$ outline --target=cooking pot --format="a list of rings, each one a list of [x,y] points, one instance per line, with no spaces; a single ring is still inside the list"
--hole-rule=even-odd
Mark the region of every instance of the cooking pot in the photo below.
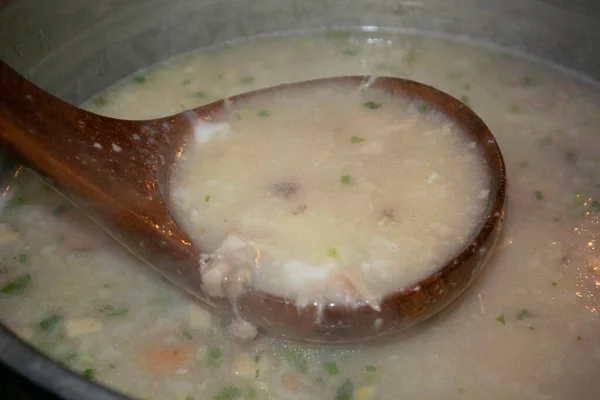
[[[0,57],[38,85],[69,102],[78,104],[108,86],[142,68],[196,48],[218,45],[237,38],[284,32],[310,30],[328,27],[354,28],[366,30],[393,29],[453,37],[482,46],[502,47],[522,56],[536,59],[592,82],[600,80],[600,3],[595,0],[421,0],[414,1],[380,0],[144,0],[127,1],[106,0],[0,0]],[[48,359],[19,339],[0,323],[0,399],[126,399],[122,395],[85,380]],[[5,158],[0,164],[0,180],[14,168]]]

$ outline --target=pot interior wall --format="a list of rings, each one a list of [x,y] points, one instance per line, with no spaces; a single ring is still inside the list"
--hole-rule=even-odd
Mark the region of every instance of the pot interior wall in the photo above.
[[[552,62],[600,80],[600,30],[596,29],[600,7],[596,1],[528,0],[433,0],[411,1],[377,0],[367,2],[360,0],[201,0],[141,0],[130,2],[111,0],[57,0],[50,2],[34,0],[12,0],[0,12],[0,56],[42,87],[71,102],[78,103],[134,71],[154,64],[177,54],[243,37],[295,30],[306,30],[327,27],[383,27],[425,31],[492,43]]]

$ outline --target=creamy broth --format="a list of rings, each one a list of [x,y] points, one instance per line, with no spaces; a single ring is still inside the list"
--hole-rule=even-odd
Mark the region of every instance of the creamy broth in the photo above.
[[[433,38],[382,33],[350,34],[334,33],[262,39],[189,55],[137,75],[91,100],[85,107],[95,112],[122,118],[150,118],[170,114],[227,96],[261,87],[327,76],[366,74],[397,75],[432,84],[471,105],[493,131],[504,154],[509,176],[508,205],[504,235],[493,260],[460,300],[438,316],[386,343],[335,349],[316,349],[261,336],[247,344],[231,338],[228,315],[211,315],[178,290],[170,286],[105,237],[58,196],[26,172],[19,176],[1,214],[0,318],[12,331],[51,357],[85,376],[141,399],[189,400],[268,399],[320,400],[325,399],[600,399],[600,336],[599,300],[600,272],[597,245],[600,181],[598,170],[600,112],[600,92],[594,87],[526,60],[469,45]],[[213,191],[209,204],[218,203]]]
[[[427,105],[378,90],[361,91],[354,87],[330,86],[321,88],[297,89],[262,96],[235,106],[208,122],[198,121],[195,135],[178,161],[172,184],[172,200],[176,218],[197,244],[206,251],[213,251],[220,260],[203,272],[203,281],[211,294],[225,298],[224,282],[233,280],[233,274],[255,288],[296,300],[299,306],[327,300],[354,306],[368,304],[377,309],[383,295],[416,283],[438,270],[461,250],[479,226],[489,198],[489,179],[485,162],[475,141],[451,121]],[[236,296],[236,287],[230,285],[228,297]]]

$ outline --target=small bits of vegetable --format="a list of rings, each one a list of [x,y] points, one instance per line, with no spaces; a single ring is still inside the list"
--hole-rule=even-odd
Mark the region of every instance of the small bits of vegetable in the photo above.
[[[352,183],[352,177],[349,175],[344,175],[340,177],[340,183],[343,184],[348,184],[348,185]]]
[[[347,379],[337,390],[335,400],[352,400],[354,396],[354,391],[355,387],[353,382],[351,380]]]
[[[17,278],[13,281],[0,288],[0,293],[6,295],[10,296],[19,294],[23,292],[29,285],[31,281],[31,276],[28,274],[24,274]]]
[[[356,136],[352,136],[351,138],[351,142],[357,144],[355,143],[360,143],[365,141],[366,139]]]
[[[519,320],[523,320],[532,316],[532,315],[527,309],[523,309],[517,314],[516,318]]]
[[[500,322],[503,325],[505,325],[505,318],[504,314],[501,314],[500,316],[496,318],[496,321]]]
[[[376,103],[372,101],[366,101],[368,102],[364,102],[363,105],[364,107],[372,110],[377,109],[381,107],[381,104]]]
[[[336,362],[330,361],[328,361],[323,364],[323,367],[327,373],[331,376],[339,374],[340,371]]]
[[[95,370],[93,369],[87,369],[83,371],[83,377],[87,380],[92,381],[90,380],[94,380],[95,376]]]
[[[337,258],[339,257],[338,252],[336,248],[329,248],[328,251],[328,257],[333,258]]]
[[[137,75],[133,77],[133,81],[136,83],[141,84],[145,83],[147,81],[147,77],[144,75]]]
[[[62,320],[62,316],[55,314],[54,314],[45,318],[39,323],[39,327],[43,330],[49,332],[54,330]]]
[[[536,199],[536,200],[540,201],[543,200],[544,197],[541,191],[540,192],[539,190],[535,192],[534,195]]]
[[[259,109],[258,115],[261,117],[268,117],[269,115],[268,111],[265,109],[261,109],[260,111]]]

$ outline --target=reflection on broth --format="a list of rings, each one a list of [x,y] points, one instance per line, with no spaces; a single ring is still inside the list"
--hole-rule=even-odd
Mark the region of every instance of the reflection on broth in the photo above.
[[[142,119],[171,114],[227,96],[265,86],[329,76],[377,73],[401,76],[431,84],[471,105],[495,134],[506,161],[510,181],[505,229],[496,257],[464,296],[444,313],[389,342],[348,348],[320,349],[285,343],[262,336],[246,344],[232,338],[227,315],[212,315],[151,272],[109,240],[64,201],[25,172],[18,179],[12,196],[2,210],[0,230],[0,319],[20,336],[54,359],[90,378],[142,399],[188,400],[271,399],[319,400],[324,399],[593,399],[600,398],[600,387],[595,380],[600,373],[599,260],[597,246],[599,202],[600,96],[597,89],[526,61],[453,42],[429,38],[379,33],[345,35],[336,33],[260,39],[207,52],[188,55],[156,69],[140,73],[91,100],[85,107],[92,111],[121,118]],[[320,202],[310,201],[310,185],[323,184],[337,200],[341,221],[348,225],[358,220],[342,190],[349,189],[364,195],[363,210],[373,201],[373,214],[386,223],[355,232],[393,231],[392,223],[407,221],[407,213],[393,202],[397,193],[374,195],[369,188],[349,187],[340,180],[347,175],[355,185],[363,173],[376,185],[386,187],[403,171],[398,167],[388,174],[378,173],[374,167],[394,162],[382,155],[375,164],[356,166],[362,155],[345,164],[342,155],[369,147],[376,130],[358,130],[341,144],[315,132],[285,136],[303,150],[318,142],[318,151],[304,152],[315,157],[329,149],[338,168],[308,181],[301,170],[270,169],[257,163],[267,178],[259,185],[248,181],[248,189],[267,204],[278,205],[294,223],[319,212]],[[209,219],[228,216],[234,204],[224,202],[226,186],[200,194],[199,216],[222,230],[212,238],[199,237],[215,250],[236,224],[225,226]],[[196,149],[228,147],[224,160],[253,137],[257,149],[268,150],[255,132],[244,132],[224,143],[211,142]],[[331,248],[343,260],[345,242],[366,243],[348,235],[341,244],[326,240],[309,253],[327,259]],[[459,217],[438,208],[459,209],[460,202],[446,204],[434,195],[425,202],[436,220]],[[465,170],[454,183],[472,191],[477,187],[460,181],[461,176],[473,176],[475,159],[450,159],[451,167]],[[285,116],[275,103],[264,116],[254,114],[255,124],[274,124]],[[194,175],[221,174],[225,171],[201,163]],[[382,112],[386,108],[359,108],[356,113]],[[465,198],[477,198],[474,190]],[[353,136],[366,141],[353,143]],[[235,134],[237,121],[230,122]]]

